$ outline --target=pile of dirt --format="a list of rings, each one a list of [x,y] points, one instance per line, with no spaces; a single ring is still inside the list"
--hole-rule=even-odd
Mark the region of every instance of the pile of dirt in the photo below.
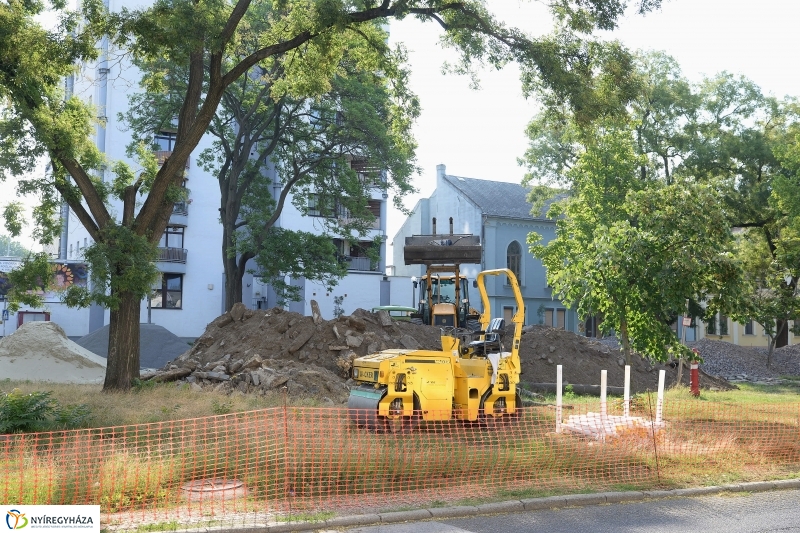
[[[62,383],[102,383],[106,369],[106,360],[85,349],[68,339],[63,329],[54,322],[37,321],[24,323],[11,335],[0,340],[0,379],[43,381]]]
[[[159,381],[180,380],[192,383],[194,387],[212,387],[219,390],[239,390],[246,393],[264,393],[286,386],[291,397],[312,396],[334,404],[346,403],[352,381],[348,380],[353,358],[377,351],[392,348],[440,350],[440,328],[393,320],[385,311],[376,313],[358,309],[353,314],[326,321],[318,315],[310,317],[276,308],[265,311],[248,310],[238,303],[231,311],[214,320],[191,349],[166,366],[162,371],[145,377]],[[563,365],[563,381],[573,384],[600,385],[601,370],[607,370],[609,387],[623,387],[624,361],[620,353],[599,342],[565,331],[542,326],[524,327],[520,351],[523,386],[535,391],[539,384],[556,382],[556,365]],[[636,356],[631,369],[631,392],[636,393],[657,390],[658,370],[666,370],[668,387],[675,383],[677,369],[669,365],[652,364]],[[707,377],[702,384],[707,387],[724,388],[729,386],[726,382]],[[513,326],[508,326],[503,339],[508,347],[513,337]],[[684,382],[688,381],[688,371],[684,371]]]

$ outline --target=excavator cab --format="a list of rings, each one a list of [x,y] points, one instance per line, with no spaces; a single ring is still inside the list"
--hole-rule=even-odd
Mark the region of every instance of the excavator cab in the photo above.
[[[469,285],[467,278],[449,273],[440,273],[423,276],[420,282],[420,301],[418,305],[418,310],[415,314],[418,323],[443,327],[466,327],[472,329],[478,329],[478,322],[479,314],[470,306]]]

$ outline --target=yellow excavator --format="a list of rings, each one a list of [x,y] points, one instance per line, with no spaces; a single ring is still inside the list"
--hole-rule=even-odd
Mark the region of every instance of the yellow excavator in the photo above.
[[[433,326],[479,329],[478,313],[470,303],[467,277],[461,275],[460,264],[480,264],[482,260],[482,250],[479,236],[467,234],[454,234],[452,217],[450,221],[450,234],[436,234],[436,218],[433,222],[434,235],[416,235],[405,238],[404,253],[404,261],[406,265],[426,265],[426,272],[419,281],[420,297],[417,311],[411,315],[412,322]]]
[[[476,332],[462,328],[442,327],[442,351],[391,349],[354,359],[352,375],[358,386],[352,388],[348,403],[348,416],[357,426],[381,432],[408,432],[424,421],[457,420],[482,423],[491,426],[512,421],[519,416],[521,402],[517,387],[521,370],[519,349],[525,313],[524,304],[517,280],[509,269],[497,269],[479,272],[477,282],[483,305],[483,312],[480,316],[481,330]],[[504,340],[504,318],[491,318],[490,302],[485,289],[485,277],[506,275],[516,298],[516,312],[513,317],[514,333],[507,352]]]

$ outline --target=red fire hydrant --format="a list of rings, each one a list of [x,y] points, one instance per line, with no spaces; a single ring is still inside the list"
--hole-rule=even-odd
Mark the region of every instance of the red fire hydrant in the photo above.
[[[692,351],[695,356],[691,358],[690,363],[690,390],[692,395],[696,397],[700,396],[699,377],[699,351],[695,348],[693,348]]]

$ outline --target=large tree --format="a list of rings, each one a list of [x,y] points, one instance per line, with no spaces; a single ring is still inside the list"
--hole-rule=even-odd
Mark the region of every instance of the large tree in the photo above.
[[[306,0],[294,1],[242,0],[209,2],[198,0],[158,0],[148,7],[106,13],[100,0],[84,0],[80,13],[67,11],[62,0],[52,3],[60,20],[53,31],[45,29],[35,20],[48,6],[41,0],[12,0],[0,6],[0,95],[4,100],[0,154],[3,176],[24,174],[34,168],[35,157],[47,156],[53,172],[27,183],[28,191],[38,190],[46,205],[38,212],[44,240],[53,239],[59,226],[54,220],[61,195],[84,226],[95,243],[87,255],[95,282],[91,292],[70,295],[72,304],[101,303],[111,309],[108,361],[104,390],[128,389],[139,372],[139,316],[141,299],[146,295],[155,272],[151,263],[156,245],[168,222],[175,201],[180,199],[184,164],[209,127],[227,88],[264,61],[277,60],[283,66],[282,82],[287,94],[302,96],[325,93],[340,61],[340,53],[327,54],[344,35],[359,34],[365,24],[408,16],[439,24],[444,30],[442,42],[461,52],[460,68],[465,71],[483,63],[498,67],[512,60],[520,63],[527,90],[541,90],[573,106],[581,119],[606,111],[606,107],[593,105],[597,93],[614,87],[623,102],[631,94],[627,76],[631,58],[619,45],[596,43],[585,37],[596,28],[612,30],[625,8],[624,0],[566,0],[552,3],[557,29],[551,36],[531,37],[522,30],[499,23],[479,0],[416,0],[352,1]],[[142,61],[161,59],[186,66],[187,91],[181,96],[173,152],[160,168],[140,150],[142,170],[135,172],[125,164],[110,162],[115,174],[110,181],[100,180],[99,173],[107,163],[91,141],[94,113],[90,104],[63,92],[63,80],[81,64],[98,60],[96,44],[105,36],[115,45]],[[248,14],[254,13],[269,22],[267,29],[250,40],[241,39]],[[229,50],[246,42],[249,53],[229,63]],[[658,0],[643,0],[636,6],[643,11],[658,4]],[[117,219],[109,207],[111,199],[122,204]]]
[[[199,160],[203,168],[217,178],[219,184],[226,310],[242,300],[243,277],[251,260],[255,259],[255,272],[275,290],[279,301],[298,298],[298,287],[285,283],[285,275],[334,285],[348,270],[333,239],[358,243],[376,219],[367,206],[376,187],[386,193],[393,190],[396,204],[412,188],[409,179],[414,169],[414,143],[410,131],[419,108],[415,96],[405,87],[407,74],[401,64],[402,54],[386,50],[386,33],[377,25],[363,27],[360,35],[341,41],[341,61],[326,93],[312,98],[293,97],[274,85],[282,79],[282,64],[272,60],[269,70],[260,64],[227,88],[209,129],[214,147],[204,150]],[[165,78],[156,91],[152,88],[131,97],[130,111],[124,117],[136,133],[131,149],[152,139],[153,135],[169,127],[177,111],[178,96],[186,91],[186,75],[166,63],[142,64],[146,79],[158,74]],[[313,206],[321,234],[275,227],[290,197],[304,215]],[[258,20],[248,26],[256,34],[264,29]]]
[[[529,241],[533,255],[541,259],[547,270],[548,283],[565,303],[576,306],[580,316],[599,315],[603,317],[602,330],[618,332],[626,361],[630,365],[632,350],[657,360],[666,360],[671,354],[687,356],[687,350],[680,345],[671,328],[687,301],[719,300],[725,297],[738,271],[725,254],[731,239],[724,212],[713,188],[682,181],[668,183],[640,180],[639,168],[646,163],[646,155],[637,154],[635,129],[625,118],[596,124],[592,133],[583,135],[583,149],[565,176],[570,182],[569,195],[550,206],[549,215],[556,220],[556,237],[547,243],[542,243],[539,234],[531,234]]]
[[[625,204],[629,212],[623,215],[633,221],[650,213],[636,212],[642,206],[627,206],[629,194],[677,186],[694,195],[701,186],[706,193],[696,198],[705,208],[685,231],[704,237],[709,250],[718,250],[718,279],[728,279],[724,287],[706,283],[703,293],[693,290],[682,280],[675,285],[685,292],[672,300],[669,314],[658,310],[671,299],[661,294],[662,302],[647,310],[650,316],[670,320],[684,311],[683,298],[691,300],[693,316],[715,315],[719,310],[741,322],[756,318],[773,334],[797,312],[793,297],[797,270],[791,261],[795,250],[789,223],[793,196],[791,160],[795,144],[791,132],[797,122],[791,104],[764,96],[753,82],[724,72],[693,85],[683,78],[676,63],[666,55],[653,53],[640,56],[636,65],[641,90],[628,106],[626,115],[615,122],[585,129],[564,107],[549,108],[528,126],[531,142],[525,161],[531,170],[528,179],[559,186],[600,217]],[[604,190],[587,200],[584,187],[586,175],[608,175]],[[650,273],[631,268],[625,275],[639,287],[647,287]],[[739,245],[733,247],[733,240],[708,237],[721,229],[736,233]],[[555,191],[542,185],[534,190],[540,202]],[[579,271],[564,272],[574,285],[585,284]],[[630,243],[627,238],[610,243],[621,254]],[[594,311],[592,297],[578,307],[585,312]],[[640,332],[665,345],[670,344],[653,332]],[[675,208],[680,197],[674,196],[662,209]],[[619,319],[610,323],[619,334],[625,325]],[[625,305],[618,297],[614,313],[623,313]],[[595,153],[588,173],[584,160]],[[562,268],[554,258],[548,257],[554,270]],[[744,268],[744,276],[734,275],[737,265]],[[681,221],[674,221],[668,227],[680,228]],[[702,249],[691,252],[703,258]],[[545,255],[544,247],[538,247],[536,252]],[[636,256],[628,251],[622,256],[628,258]]]

